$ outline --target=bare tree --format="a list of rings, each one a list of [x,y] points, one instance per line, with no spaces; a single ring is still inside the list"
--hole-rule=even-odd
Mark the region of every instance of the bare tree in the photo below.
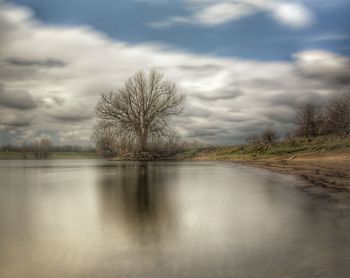
[[[164,145],[165,149],[169,151],[175,151],[178,147],[179,142],[180,138],[180,137],[176,130],[172,129],[169,129],[169,130],[165,136]]]
[[[102,122],[100,122],[94,127],[94,131],[91,137],[91,140],[95,143],[97,152],[104,157],[112,157],[112,156],[117,154],[117,140],[116,136],[111,127],[106,125]]]
[[[177,94],[175,83],[167,80],[163,80],[163,75],[156,70],[151,70],[147,75],[143,71],[139,71],[126,81],[123,87],[118,90],[117,93],[102,94],[96,108],[97,117],[113,128],[117,133],[119,137],[128,138],[131,140],[137,139],[138,149],[142,151],[146,150],[149,139],[156,140],[164,136],[164,133],[167,129],[170,116],[179,114],[182,110],[184,100],[184,96]]]
[[[23,159],[26,159],[27,157],[28,147],[26,143],[27,142],[23,142],[20,148],[21,155]]]
[[[31,150],[32,148],[32,152],[35,158],[38,159],[40,155],[40,142],[38,140],[34,140],[36,141],[33,143]]]
[[[327,131],[333,134],[346,135],[350,134],[350,90],[341,94],[334,96],[330,98],[327,106],[326,107],[326,125]]]
[[[38,146],[38,150],[39,154],[38,157],[42,159],[48,159],[52,152],[52,149],[53,143],[50,139],[44,138],[42,139],[41,139],[39,144]]]
[[[132,141],[130,141],[130,139],[126,137],[121,137],[123,138],[118,138],[117,145],[117,149],[118,153],[128,153],[134,150],[134,145]]]
[[[54,150],[54,146],[53,141],[47,138],[44,138],[40,140],[36,140],[32,143],[28,145],[26,145],[26,149],[27,151],[31,151],[33,155],[36,159],[48,159]]]
[[[298,127],[297,134],[300,135],[308,137],[315,137],[319,135],[320,135],[322,129],[323,123],[323,114],[322,107],[318,105],[309,103],[302,106],[296,109],[294,122]]]
[[[260,138],[262,139],[260,139],[263,144],[267,144],[272,145],[278,142],[279,137],[277,133],[274,129],[270,128],[269,128],[265,130],[264,130],[261,135]]]
[[[272,145],[278,142],[279,137],[276,131],[277,130],[275,130],[271,128],[266,128],[268,129],[263,130],[260,135],[255,134],[251,135],[246,138],[246,142],[249,144],[256,145],[265,144]]]

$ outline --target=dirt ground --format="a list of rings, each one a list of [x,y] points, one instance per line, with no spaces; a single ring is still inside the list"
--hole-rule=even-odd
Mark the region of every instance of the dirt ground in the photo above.
[[[242,164],[254,166],[267,169],[281,173],[295,175],[301,177],[307,181],[304,186],[304,190],[322,197],[329,198],[342,203],[347,203],[350,207],[350,150],[339,150],[335,151],[323,152],[318,153],[300,154],[296,155],[256,159],[228,159],[231,161],[237,162]],[[199,160],[205,160],[205,157],[198,157]],[[218,160],[227,160],[219,158]],[[211,160],[208,156],[207,158]]]

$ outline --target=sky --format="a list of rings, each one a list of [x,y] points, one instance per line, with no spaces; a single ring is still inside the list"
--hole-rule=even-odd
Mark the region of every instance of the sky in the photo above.
[[[79,0],[0,0],[0,144],[29,142],[41,138],[51,138],[57,145],[70,144],[90,145],[90,135],[95,121],[94,108],[101,93],[116,91],[128,77],[138,70],[156,68],[165,74],[165,78],[176,82],[178,91],[186,95],[185,109],[181,115],[173,119],[172,123],[182,138],[190,141],[195,139],[212,144],[235,144],[244,142],[246,137],[271,127],[275,129],[282,135],[293,128],[293,114],[297,106],[309,102],[325,102],[331,95],[350,89],[350,0],[215,0],[101,0],[97,1]]]

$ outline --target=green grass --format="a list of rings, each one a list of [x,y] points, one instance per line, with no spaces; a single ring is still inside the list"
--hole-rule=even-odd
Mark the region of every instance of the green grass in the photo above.
[[[19,152],[0,152],[0,158],[1,160],[6,159],[22,159],[21,153]]]
[[[196,157],[198,154],[206,157],[209,159],[251,159],[268,158],[278,156],[282,156],[289,157],[297,154],[320,153],[328,151],[339,150],[345,149],[350,150],[350,137],[343,138],[334,136],[323,136],[309,140],[306,138],[295,138],[281,142],[271,146],[265,145],[241,145],[226,147],[217,147],[208,149],[204,149],[199,152],[194,152],[192,158]],[[191,157],[191,153],[189,151],[187,159]]]
[[[97,158],[101,158],[94,152],[55,152],[57,153],[53,153],[53,155],[49,158],[52,159],[80,159]]]
[[[50,155],[49,159],[82,159],[99,158],[99,157],[96,153],[92,152],[55,152],[51,155]],[[0,152],[0,160],[13,159],[23,159],[23,154],[19,152]],[[26,159],[35,159],[35,158],[32,153],[27,153],[26,155]]]
[[[181,160],[188,159],[192,158],[199,154],[201,151],[201,149],[195,148],[191,148],[193,149],[188,149],[177,153],[176,158],[177,160]]]

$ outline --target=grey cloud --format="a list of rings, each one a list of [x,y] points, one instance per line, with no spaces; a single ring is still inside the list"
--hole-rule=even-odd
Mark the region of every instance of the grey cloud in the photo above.
[[[185,118],[190,117],[199,117],[199,118],[203,117],[207,117],[212,113],[209,109],[203,108],[204,107],[194,105],[189,102],[185,103],[185,108],[182,114]]]
[[[84,111],[70,112],[64,111],[60,112],[60,111],[52,115],[52,119],[63,122],[72,122],[72,123],[76,122],[80,122],[88,120],[90,120],[94,117],[93,113],[83,112]]]
[[[236,83],[236,86],[244,87],[246,86],[258,88],[262,88],[268,90],[275,90],[280,88],[280,82],[272,79],[256,78],[251,78],[253,79],[244,80]]]
[[[16,66],[31,67],[40,67],[49,68],[62,67],[66,66],[66,63],[60,60],[51,58],[41,59],[42,60],[36,59],[24,59],[16,57],[10,57],[5,60],[8,64]]]
[[[252,119],[251,118],[249,115],[245,114],[226,113],[225,113],[223,113],[216,116],[216,119],[224,122],[237,123],[248,122]]]
[[[327,83],[331,82],[335,85],[339,85],[341,86],[350,84],[350,75],[349,71],[350,67],[350,58],[333,53],[325,51],[319,50],[309,50],[307,51],[301,52],[294,55],[295,61],[295,66],[298,73],[306,78],[317,79]]]
[[[32,121],[31,119],[14,119],[12,120],[1,122],[1,124],[7,126],[9,128],[10,128],[27,127],[31,125]]]
[[[10,108],[26,110],[34,109],[37,107],[37,103],[35,99],[29,92],[22,90],[7,90],[2,86],[0,84],[0,104],[1,106]]]
[[[189,136],[195,138],[201,138],[212,137],[216,137],[229,134],[230,132],[227,130],[218,128],[214,128],[212,129],[208,129],[194,130],[189,133]]]
[[[223,67],[218,65],[212,64],[206,64],[204,65],[181,65],[177,66],[177,69],[184,71],[195,71],[198,73],[205,73],[207,74],[213,72],[218,71],[223,69]]]
[[[31,112],[27,110],[16,110],[9,108],[4,108],[0,109],[0,134],[3,133],[8,133],[8,135],[14,139],[27,128],[31,128],[33,123],[33,113],[29,113]]]
[[[323,70],[319,68],[318,69],[316,64],[314,68],[314,69],[309,68],[309,69],[302,68],[298,68],[299,71],[301,75],[307,77],[307,78],[316,79],[320,80],[326,83],[331,82],[335,85],[343,86],[345,85],[349,85],[350,83],[350,75],[348,71],[349,71],[350,67],[350,61],[344,68],[340,69],[328,69],[330,70],[325,69]]]
[[[224,89],[226,90],[213,91],[209,93],[203,94],[197,94],[196,97],[203,100],[213,101],[222,100],[231,100],[241,96],[244,94],[242,90],[238,89]]]
[[[312,91],[308,91],[300,90],[298,91],[290,91],[288,94],[284,93],[280,93],[273,95],[266,99],[270,107],[271,106],[277,108],[280,106],[285,106],[294,109],[305,103],[317,103],[321,104],[326,102],[329,96],[325,96],[317,92]]]
[[[278,111],[273,111],[265,112],[264,116],[269,120],[269,122],[273,123],[288,124],[292,124],[293,122],[293,120],[294,114],[289,111],[285,111],[277,110]]]
[[[40,101],[43,105],[49,108],[60,107],[64,105],[66,101],[65,100],[65,99],[59,96],[49,96],[47,97],[41,98]],[[51,95],[52,94],[56,94],[59,92],[54,92],[56,91],[48,93]]]

